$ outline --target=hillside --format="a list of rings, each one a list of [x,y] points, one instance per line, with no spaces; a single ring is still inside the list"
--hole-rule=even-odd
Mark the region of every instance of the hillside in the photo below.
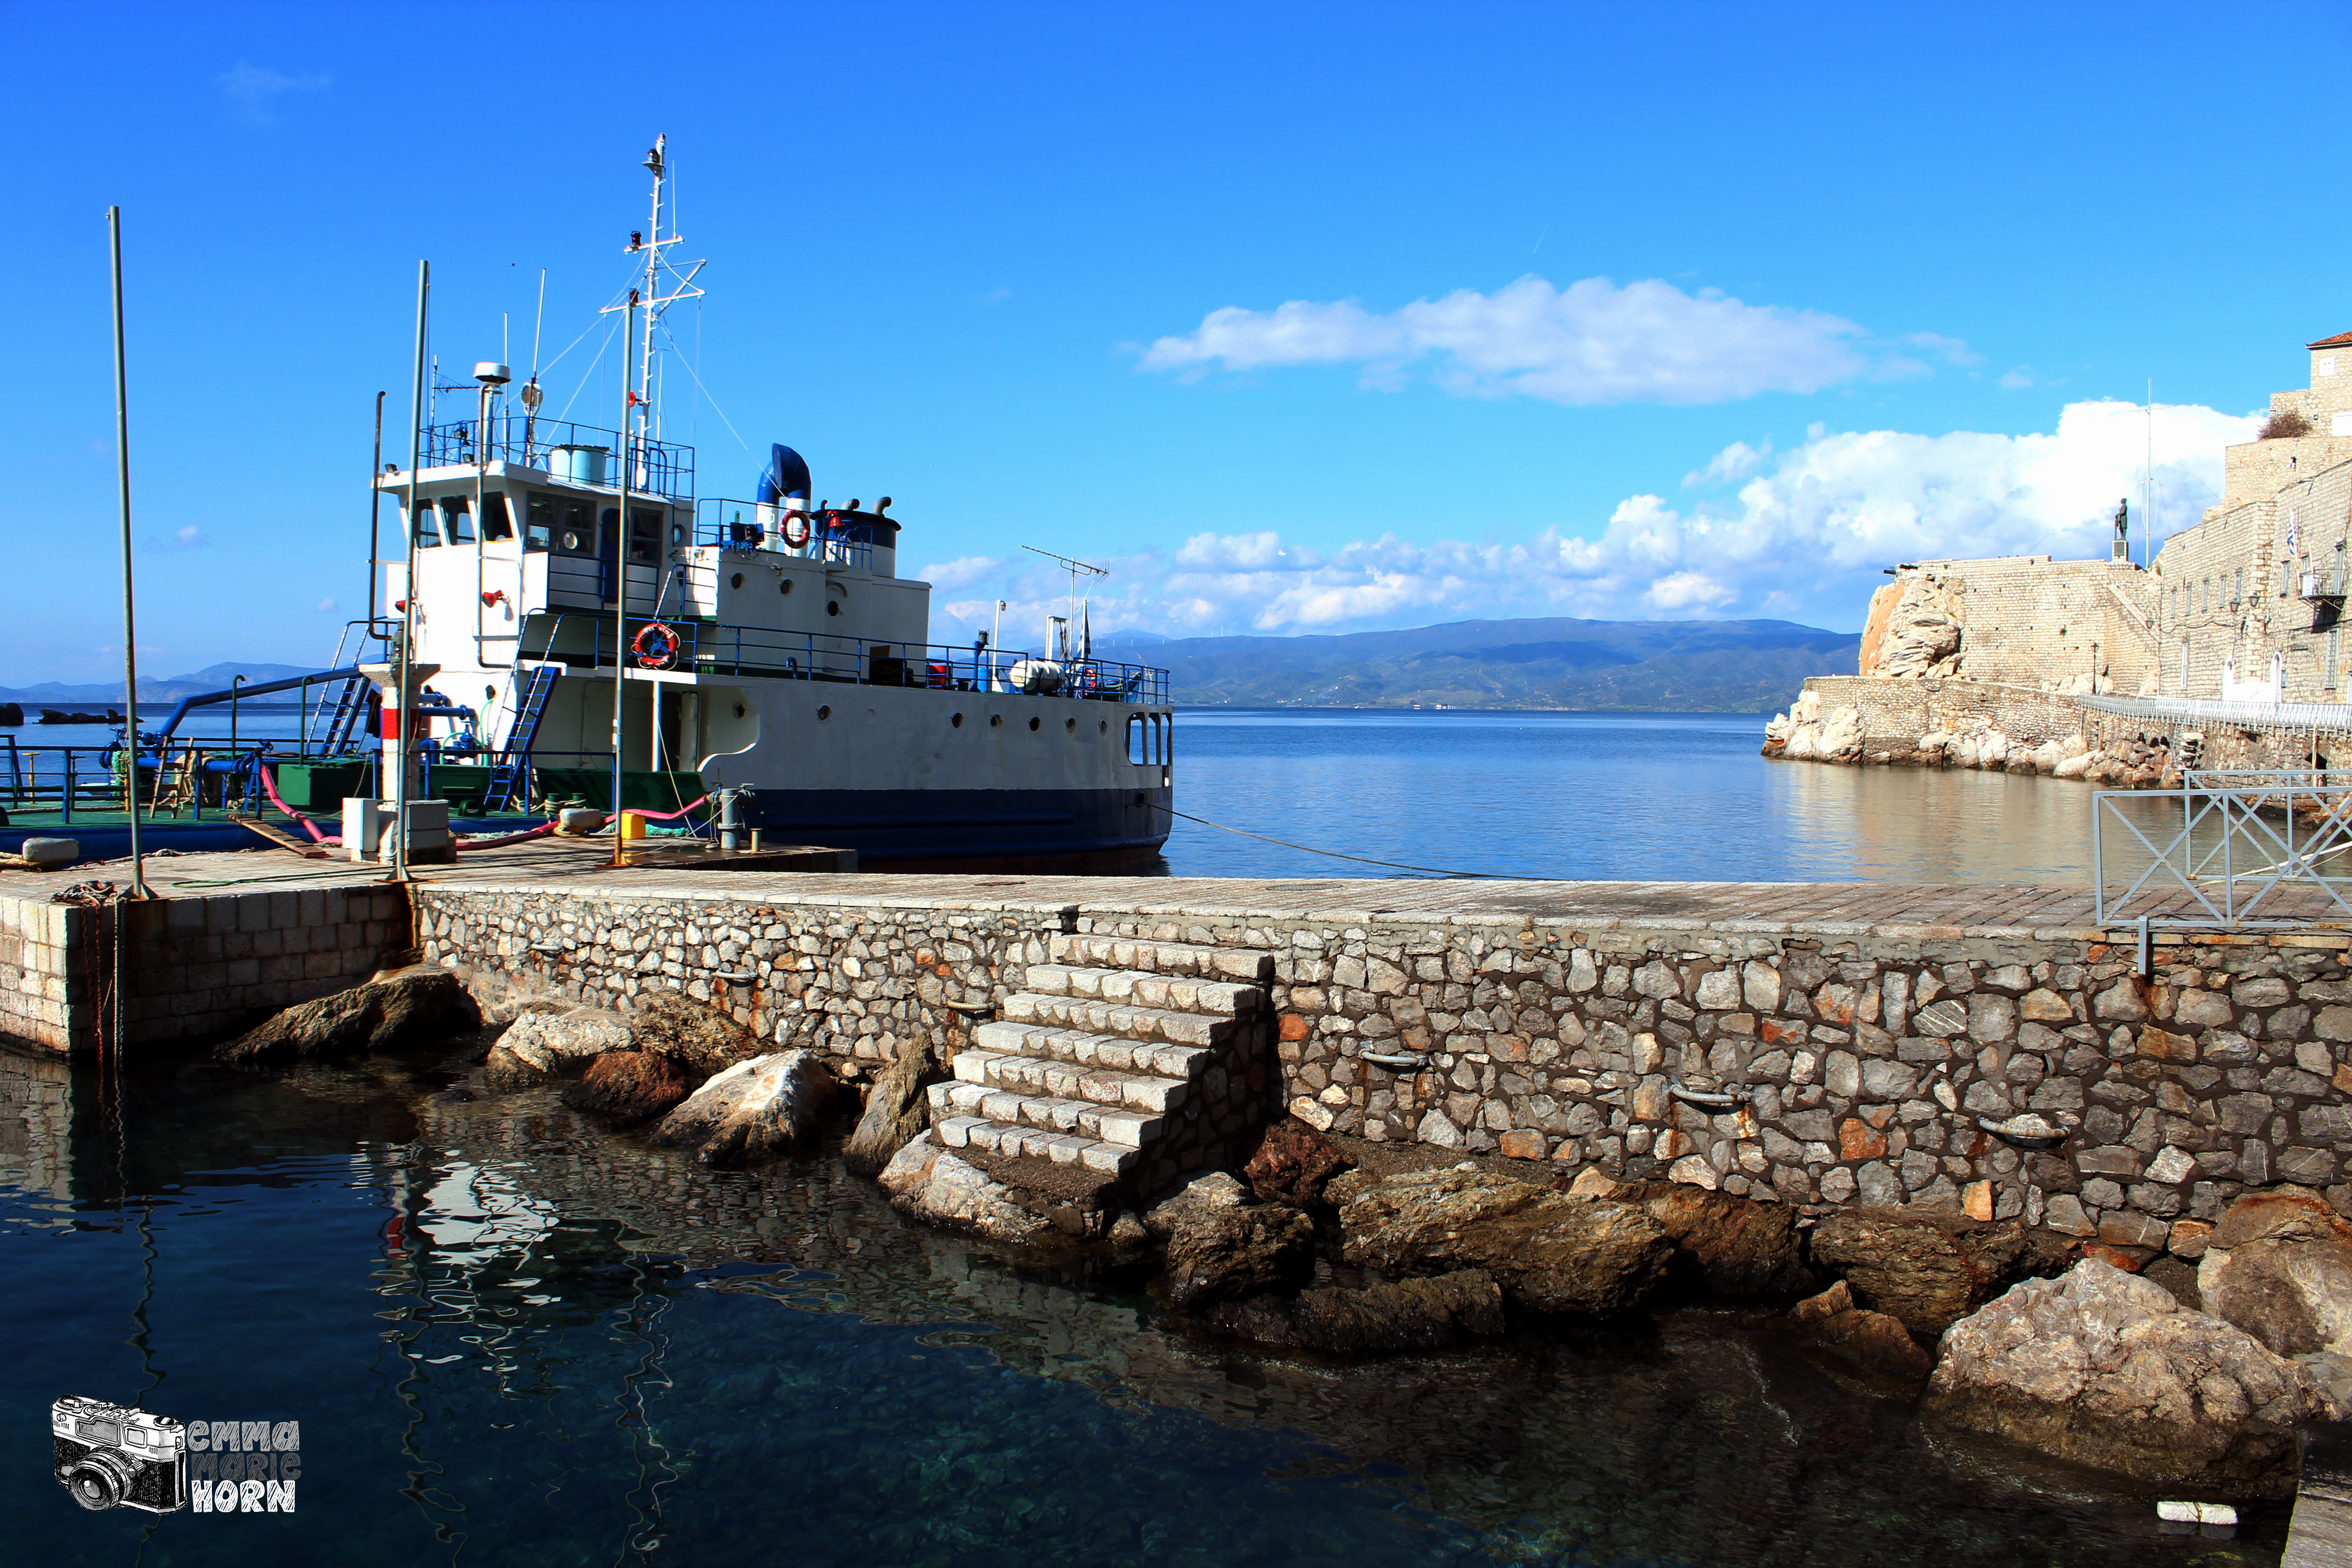
[[[1432,707],[1768,712],[1793,701],[1806,676],[1853,672],[1860,637],[1780,621],[1616,622],[1559,618],[1459,622],[1410,630],[1323,636],[1163,639],[1148,636],[1098,637],[1097,654],[1169,668],[1175,701],[1190,704],[1246,706]]]
[[[251,684],[309,674],[304,666],[222,663],[185,675],[158,678],[142,676],[140,681],[141,702],[175,702],[188,696],[226,689],[234,678],[242,673]],[[119,678],[112,682],[68,684],[50,681],[25,688],[0,688],[0,701],[16,702],[26,708],[91,708],[110,703],[119,710],[122,696],[122,684]]]

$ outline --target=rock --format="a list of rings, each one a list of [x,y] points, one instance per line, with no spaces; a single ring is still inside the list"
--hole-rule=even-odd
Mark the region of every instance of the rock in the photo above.
[[[1615,1199],[1639,1207],[1665,1230],[1676,1247],[1669,1268],[1669,1280],[1693,1292],[1730,1300],[1787,1299],[1806,1291],[1814,1282],[1801,1261],[1793,1210],[1787,1205],[1765,1204],[1676,1182],[1635,1184],[1618,1190]]]
[[[690,1079],[700,1081],[763,1054],[761,1042],[725,1013],[675,991],[660,990],[643,996],[629,1017],[630,1026],[640,1048],[658,1050],[686,1069]]]
[[[1897,1319],[1882,1312],[1850,1308],[1825,1317],[1811,1326],[1821,1343],[1842,1356],[1885,1375],[1915,1384],[1930,1373],[1936,1362]]]
[[[1257,1149],[1244,1166],[1244,1173],[1260,1200],[1311,1207],[1323,1203],[1326,1183],[1352,1163],[1332,1143],[1313,1128],[1294,1117],[1269,1125]]]
[[[2162,1286],[2088,1259],[2056,1279],[2029,1279],[1949,1331],[1920,1410],[1932,1424],[2000,1436],[2079,1464],[2168,1485],[2253,1489],[2275,1496],[2293,1486],[2296,1426],[2319,1407],[2303,1370],[2220,1318],[2185,1310]]]
[[[944,1078],[929,1041],[910,1041],[877,1079],[867,1096],[864,1115],[843,1152],[844,1164],[858,1174],[875,1174],[887,1166],[899,1149],[929,1126],[928,1088]]]
[[[938,1146],[927,1130],[902,1147],[877,1178],[896,1208],[919,1221],[973,1233],[996,1241],[1026,1246],[1054,1245],[1062,1238],[1053,1223],[1018,1204],[1008,1188],[952,1152]]]
[[[717,1075],[666,1116],[655,1132],[656,1142],[667,1146],[695,1145],[697,1159],[708,1165],[806,1152],[814,1148],[836,1090],[835,1082],[815,1053],[796,1048],[753,1058]]]
[[[1192,1310],[1270,1290],[1297,1288],[1312,1276],[1314,1225],[1303,1213],[1283,1205],[1229,1206],[1205,1205],[1183,1211],[1169,1238],[1164,1289],[1171,1303],[1181,1309]]]
[[[2167,1257],[2157,1259],[2137,1272],[2168,1290],[2185,1308],[2190,1310],[2203,1310],[2203,1304],[2195,1266],[2179,1258]]]
[[[443,968],[419,965],[377,977],[356,988],[285,1009],[255,1029],[215,1049],[215,1061],[247,1064],[287,1059],[323,1059],[460,1033],[479,1026],[479,1016],[457,977]]]
[[[1341,1209],[1344,1256],[1348,1262],[1396,1275],[1484,1268],[1494,1275],[1510,1299],[1542,1311],[1606,1312],[1639,1303],[1661,1279],[1675,1249],[1663,1226],[1634,1206],[1612,1201],[1585,1199],[1475,1169],[1397,1173],[1357,1190]]]
[[[2275,1353],[2290,1357],[2320,1351],[2352,1352],[2352,1225],[2339,1219],[2319,1195],[2289,1187],[2248,1194],[2235,1201],[2213,1229],[2198,1267],[2198,1287],[2205,1310],[2242,1329]]]
[[[1268,1295],[1217,1308],[1209,1319],[1213,1325],[1247,1340],[1276,1346],[1344,1354],[1443,1349],[1470,1338],[1500,1334],[1505,1327],[1503,1293],[1492,1277],[1482,1270],[1465,1270],[1425,1279],[1412,1279],[1358,1289],[1321,1288],[1304,1291],[1292,1300]]]
[[[667,1057],[649,1051],[614,1050],[594,1057],[582,1079],[565,1088],[562,1098],[567,1106],[623,1124],[643,1121],[664,1114],[688,1098],[688,1087],[682,1070]]]
[[[1598,1166],[1591,1166],[1579,1173],[1568,1189],[1571,1195],[1591,1198],[1613,1198],[1620,1189],[1620,1184],[1609,1176]]]
[[[496,1074],[560,1075],[608,1052],[632,1050],[632,1028],[619,1015],[600,1009],[579,1008],[561,1014],[535,1011],[521,1013],[499,1038],[484,1066]]]
[[[1951,1212],[1913,1208],[1866,1207],[1848,1210],[1824,1218],[1812,1234],[1812,1259],[1843,1272],[1860,1305],[1895,1316],[1916,1336],[1932,1340],[2023,1273],[2029,1258],[2021,1227],[2015,1221],[1985,1223]]]
[[[1843,1312],[1853,1310],[1851,1289],[1842,1279],[1822,1293],[1799,1302],[1790,1309],[1790,1317],[1801,1324],[1816,1324]]]
[[[1213,1172],[1196,1176],[1143,1215],[1140,1221],[1150,1235],[1165,1239],[1197,1211],[1237,1208],[1249,1202],[1249,1191],[1228,1173]]]

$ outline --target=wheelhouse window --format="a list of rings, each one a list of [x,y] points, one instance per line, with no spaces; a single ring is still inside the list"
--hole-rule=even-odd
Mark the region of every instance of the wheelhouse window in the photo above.
[[[524,545],[527,552],[546,552],[551,549],[559,522],[560,510],[556,497],[544,493],[532,493],[528,496],[526,505]]]
[[[505,492],[488,491],[482,498],[480,528],[484,542],[510,541],[514,536]]]
[[[412,534],[416,548],[438,547],[442,542],[438,530],[435,503],[427,499],[417,501],[413,521]]]
[[[438,504],[441,512],[444,536],[452,546],[474,543],[475,535],[469,500],[463,496],[442,497]]]
[[[586,501],[570,501],[563,508],[562,527],[558,538],[558,548],[563,553],[592,558],[597,554],[597,527],[593,504]]]
[[[662,542],[666,514],[663,509],[641,509],[632,507],[630,510],[629,560],[633,563],[656,563],[663,555]]]

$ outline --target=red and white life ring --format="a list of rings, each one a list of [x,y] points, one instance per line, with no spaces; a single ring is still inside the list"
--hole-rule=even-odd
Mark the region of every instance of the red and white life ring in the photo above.
[[[642,668],[665,670],[675,667],[681,642],[677,633],[662,623],[651,622],[641,628],[632,644],[633,651]]]
[[[784,512],[782,521],[782,536],[789,548],[799,549],[805,547],[811,538],[811,529],[807,511],[799,510],[789,510]]]

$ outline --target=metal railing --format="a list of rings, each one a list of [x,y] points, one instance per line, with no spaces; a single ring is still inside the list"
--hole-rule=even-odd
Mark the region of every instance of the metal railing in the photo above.
[[[254,771],[259,758],[274,762],[303,760],[275,749],[278,742],[264,739],[173,741],[141,746],[137,767],[142,813],[175,817],[184,809],[192,821],[203,821],[205,807],[226,810],[232,803],[249,803],[260,797]],[[76,812],[127,812],[126,784],[119,743],[88,746],[27,746],[6,735],[0,757],[0,795],[12,813],[56,814],[59,825],[72,825]]]
[[[2163,929],[2279,929],[2352,921],[2352,772],[2307,770],[2188,771],[2177,790],[2097,791],[2094,795],[2093,849],[2095,920],[2103,927],[2139,921]],[[2132,808],[2163,802],[2179,802],[2179,826],[2145,830]]]
[[[803,512],[811,534],[804,556],[830,563],[860,566],[870,565],[875,545],[895,545],[895,521],[868,512],[825,508]],[[733,498],[703,498],[697,502],[693,541],[697,545],[740,549],[759,545],[766,530],[781,526],[782,513],[777,506]]]
[[[617,491],[624,437],[620,432],[570,423],[509,415],[493,416],[485,430],[479,420],[429,426],[424,434],[420,461],[424,467],[469,466],[484,461],[507,462],[535,469],[548,468],[550,453],[558,447],[601,448],[609,455],[604,479],[592,487]],[[630,443],[637,465],[629,479],[633,494],[677,500],[694,495],[695,449],[691,447],[638,438]]]
[[[1049,696],[1159,705],[1168,702],[1169,678],[1164,668],[1109,660],[1055,660],[1033,652],[944,645],[908,645],[848,637],[631,616],[622,647],[632,668],[648,668],[633,647],[645,626],[660,624],[678,638],[676,655],[666,668],[685,673]],[[557,616],[540,658],[579,668],[608,668],[618,662],[611,616],[574,612]],[[1025,663],[1031,681],[1025,692],[1013,687],[1012,673]],[[562,646],[565,622],[574,623],[573,647]]]

